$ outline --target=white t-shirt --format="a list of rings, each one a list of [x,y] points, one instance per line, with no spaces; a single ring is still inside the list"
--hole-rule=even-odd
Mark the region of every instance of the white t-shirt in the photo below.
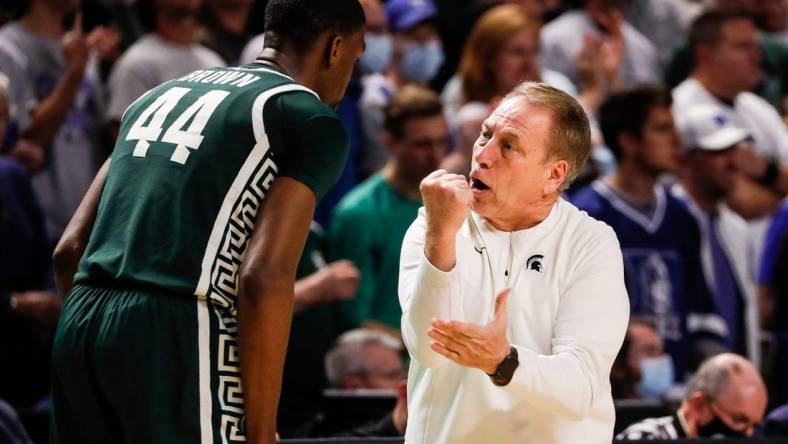
[[[399,283],[403,338],[412,359],[408,379],[409,420],[406,435],[407,444],[480,443],[512,444],[517,443],[547,444],[608,443],[612,440],[615,415],[609,379],[610,369],[622,343],[628,323],[629,303],[624,281],[622,254],[614,231],[603,223],[595,220],[560,198],[544,221],[529,229],[513,232],[498,231],[472,211],[456,237],[456,267],[447,273],[436,269],[423,254],[426,224],[424,208],[408,231],[402,249]],[[507,338],[518,351],[520,364],[506,387],[496,387],[482,370],[460,366],[432,351],[427,333],[432,318],[459,320],[480,325],[487,324],[493,317],[495,297],[506,286],[513,288],[508,300]]]
[[[776,110],[766,101],[753,93],[747,92],[740,93],[736,98],[732,106],[721,101],[715,97],[698,81],[691,76],[672,90],[673,101],[672,112],[675,120],[680,124],[687,109],[697,104],[712,104],[727,110],[732,121],[747,130],[753,138],[753,150],[765,158],[777,160],[783,163],[788,163],[788,131]]]
[[[570,10],[544,26],[541,31],[541,66],[546,69],[557,71],[567,76],[578,86],[579,82],[575,66],[575,60],[582,48],[585,34],[601,36],[601,32],[584,11],[580,10]],[[622,26],[622,33],[625,47],[619,70],[619,82],[623,87],[645,82],[658,82],[661,78],[660,64],[657,51],[649,40],[628,23],[624,22]]]
[[[110,94],[110,102],[108,116],[110,120],[120,120],[127,107],[133,103],[137,98],[149,90],[165,82],[184,75],[195,70],[225,65],[223,59],[213,51],[199,44],[187,46],[174,44],[166,41],[154,34],[147,34],[141,38],[125,52],[114,67],[109,78]]]
[[[258,56],[261,52],[264,46],[264,34],[260,34],[250,39],[242,51],[239,61],[241,65],[247,64],[253,62]]]

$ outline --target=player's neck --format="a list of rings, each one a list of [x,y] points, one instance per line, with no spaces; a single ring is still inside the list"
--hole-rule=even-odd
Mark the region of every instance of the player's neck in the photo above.
[[[32,2],[30,9],[19,21],[27,30],[36,34],[55,39],[59,39],[64,34],[63,21],[64,16],[62,12],[55,11],[48,7],[48,5],[42,2]]]
[[[308,57],[300,57],[292,55],[294,51],[281,50],[271,46],[265,46],[256,60],[265,62],[271,65],[284,74],[291,77],[300,84],[317,92],[317,81],[314,74],[315,70],[308,66]]]
[[[622,162],[620,168],[608,179],[608,183],[629,200],[635,203],[645,205],[651,204],[655,200],[654,187],[657,181],[657,176],[648,173],[637,167],[626,162]]]

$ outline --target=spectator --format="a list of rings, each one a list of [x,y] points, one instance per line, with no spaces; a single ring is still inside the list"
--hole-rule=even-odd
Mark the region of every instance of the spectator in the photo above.
[[[15,119],[9,123],[11,146],[21,137],[31,141],[38,147],[45,147],[46,154],[39,152],[36,156],[45,159],[45,167],[32,178],[46,216],[48,230],[55,236],[59,236],[79,204],[97,171],[102,153],[100,147],[100,132],[103,118],[101,105],[102,89],[95,51],[103,47],[107,33],[106,28],[96,28],[88,36],[83,32],[78,0],[31,0],[19,19],[8,23],[0,29],[0,69],[10,80],[10,100]],[[63,26],[71,18],[73,25],[68,27]]]
[[[46,232],[44,216],[27,173],[17,161],[0,155],[0,323],[0,385],[0,397],[18,408],[30,407],[49,394],[49,363],[51,332],[60,312],[60,300],[51,290],[51,246]],[[0,86],[0,141],[4,138],[8,112],[8,103],[5,99],[5,90]]]
[[[474,26],[464,48],[458,73],[450,79],[443,91],[442,96],[453,139],[458,142],[452,156],[457,158],[448,169],[467,174],[473,144],[477,136],[482,120],[488,116],[492,106],[511,90],[524,81],[543,81],[576,97],[577,93],[573,83],[561,73],[541,68],[539,64],[539,21],[534,21],[527,9],[517,4],[503,4],[495,7],[484,13]]]
[[[246,26],[252,5],[253,0],[205,0],[201,16],[204,26],[200,33],[200,42],[208,48],[216,52],[228,66],[237,66],[242,52],[250,37],[246,32]],[[258,49],[257,54],[262,50],[262,46]]]
[[[760,65],[761,58],[755,26],[751,17],[743,10],[713,9],[702,14],[693,22],[690,33],[690,44],[695,61],[695,66],[691,76],[673,90],[673,115],[680,119],[687,114],[690,107],[699,104],[709,104],[718,107],[726,119],[743,128],[752,136],[752,151],[764,160],[759,161],[752,153],[739,162],[744,174],[737,179],[735,187],[728,197],[730,206],[744,217],[750,219],[760,218],[771,213],[788,190],[786,167],[788,160],[788,132],[779,115],[765,100],[749,92],[758,84],[762,73]],[[765,226],[765,222],[757,237],[761,239]],[[739,155],[748,154],[746,150],[740,150]]]
[[[680,183],[675,185],[672,190],[674,195],[686,203],[700,228],[701,236],[701,255],[704,277],[713,294],[717,311],[724,321],[724,327],[727,331],[726,342],[729,349],[746,355],[757,365],[760,361],[758,316],[753,277],[753,249],[746,222],[724,203],[733,187],[738,173],[734,159],[736,152],[750,136],[746,130],[735,125],[720,107],[707,104],[686,109],[678,124],[684,151],[680,167]]]
[[[614,399],[637,399],[641,398],[656,399],[663,397],[674,382],[674,373],[672,359],[664,351],[663,343],[655,324],[645,317],[631,317],[624,341],[611,370],[611,386]]]
[[[773,401],[776,405],[788,403],[788,383],[785,379],[784,375],[788,374],[788,276],[785,272],[788,268],[788,205],[784,204],[781,208],[773,217],[765,238],[764,249],[758,277],[759,306],[761,310],[761,324],[764,329],[771,332],[773,340],[772,344],[773,366],[769,383]]]
[[[281,393],[277,421],[277,431],[284,438],[299,437],[305,434],[306,424],[318,414],[323,390],[328,387],[323,364],[324,358],[340,332],[332,302],[352,298],[358,288],[359,276],[358,270],[348,261],[339,261],[327,264],[324,257],[326,238],[323,228],[313,221],[296,273],[294,292],[294,312],[285,360]]]
[[[723,324],[714,311],[714,304],[703,278],[700,256],[700,233],[692,216],[681,201],[673,196],[659,180],[662,174],[674,172],[678,169],[679,142],[670,111],[671,100],[669,92],[656,86],[641,86],[623,90],[610,96],[600,108],[599,121],[606,144],[614,154],[620,167],[610,176],[597,180],[574,195],[573,203],[593,217],[610,225],[618,237],[624,259],[624,268],[631,313],[648,317],[653,321],[673,360],[676,377],[683,382],[685,373],[696,367],[704,357],[725,350],[719,340],[726,332],[715,327]]]
[[[664,71],[672,56],[674,48],[683,42],[688,28],[692,19],[700,12],[700,5],[687,0],[629,0],[624,3],[623,11],[626,21],[646,37],[654,46],[659,54],[660,72]]]
[[[375,389],[396,390],[397,400],[393,411],[372,424],[363,426],[340,434],[338,436],[375,437],[383,437],[404,436],[407,419],[407,399],[406,384],[403,378],[405,371],[399,356],[402,349],[402,343],[384,333],[372,330],[358,329],[344,333],[338,340],[336,344],[326,357],[325,362],[326,374],[333,387],[352,390],[363,389]]]
[[[433,92],[423,87],[408,85],[400,90],[385,108],[385,131],[381,137],[391,154],[391,158],[380,172],[372,176],[347,195],[338,205],[332,221],[330,233],[330,251],[333,258],[350,259],[361,271],[361,282],[355,298],[342,304],[342,312],[346,327],[381,325],[398,336],[401,314],[397,294],[398,277],[396,272],[399,261],[403,236],[417,215],[418,209],[422,204],[418,187],[422,179],[437,168],[447,149],[448,132],[439,97]]]
[[[198,24],[197,17],[202,0],[139,0],[141,7],[150,22],[148,25],[154,30],[142,37],[126,51],[113,68],[109,79],[110,95],[108,118],[115,123],[119,122],[127,107],[145,92],[164,82],[186,74],[197,69],[218,66],[224,66],[224,62],[218,54],[196,42],[198,35]]]
[[[416,83],[424,86],[437,75],[445,58],[439,33],[435,23],[439,13],[431,0],[389,0],[385,7],[389,25],[393,35],[394,48],[391,62],[384,73],[366,76],[363,80],[363,93],[360,101],[361,119],[365,143],[360,162],[361,177],[366,177],[374,173],[385,164],[389,156],[380,135],[383,130],[383,109],[399,88],[408,83]]]
[[[631,425],[616,437],[620,440],[653,440],[689,438],[739,437],[752,436],[757,425],[762,421],[767,403],[767,394],[761,377],[754,365],[739,355],[725,353],[710,358],[703,363],[697,373],[689,382],[685,398],[674,415],[661,418],[650,418]]]
[[[326,375],[331,387],[348,390],[361,389],[381,389],[392,390],[396,389],[404,374],[404,369],[400,357],[402,346],[400,341],[383,332],[366,329],[357,329],[346,332],[338,338],[336,344],[328,353],[325,358]]]
[[[620,86],[628,86],[636,83],[657,81],[660,77],[659,59],[656,49],[649,40],[622,18],[619,0],[572,0],[571,4],[576,6],[544,26],[541,33],[543,67],[566,74],[582,91],[583,81],[579,64],[588,63],[588,59],[601,59],[600,69],[606,70],[605,78],[610,89]]]

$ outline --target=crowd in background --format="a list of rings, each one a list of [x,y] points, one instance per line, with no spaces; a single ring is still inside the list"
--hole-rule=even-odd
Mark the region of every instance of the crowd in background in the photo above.
[[[466,175],[484,120],[507,92],[523,81],[542,81],[575,97],[591,119],[594,149],[584,170],[563,197],[614,228],[622,247],[632,318],[625,342],[611,372],[611,386],[616,399],[668,400],[677,403],[688,433],[700,436],[712,417],[738,433],[786,433],[788,384],[788,142],[788,0],[360,0],[366,14],[366,48],[337,111],[350,137],[350,158],[337,184],[320,204],[299,266],[295,292],[295,312],[285,366],[278,430],[283,437],[320,436],[321,397],[325,388],[389,390],[397,396],[396,408],[379,422],[346,432],[358,436],[402,436],[407,416],[405,390],[407,355],[401,347],[398,272],[402,238],[421,207],[419,183],[438,167]],[[0,401],[0,433],[28,443],[24,430],[3,424],[47,414],[49,386],[49,346],[63,299],[53,287],[51,251],[104,159],[111,154],[124,110],[148,89],[201,68],[252,64],[265,43],[262,0],[18,0],[0,6]],[[671,438],[672,417],[634,425],[619,437],[634,440],[658,431]],[[734,390],[751,387],[745,412]]]

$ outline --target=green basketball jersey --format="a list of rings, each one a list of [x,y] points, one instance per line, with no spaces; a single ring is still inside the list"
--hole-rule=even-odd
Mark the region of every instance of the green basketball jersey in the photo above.
[[[218,68],[198,71],[165,83],[142,96],[125,111],[102,193],[95,225],[75,279],[78,283],[157,287],[179,293],[207,297],[234,312],[239,267],[261,203],[273,180],[279,176],[291,177],[311,189],[318,199],[334,184],[342,170],[348,152],[348,138],[334,111],[320,101],[316,94],[279,72],[256,62],[239,68]]]

